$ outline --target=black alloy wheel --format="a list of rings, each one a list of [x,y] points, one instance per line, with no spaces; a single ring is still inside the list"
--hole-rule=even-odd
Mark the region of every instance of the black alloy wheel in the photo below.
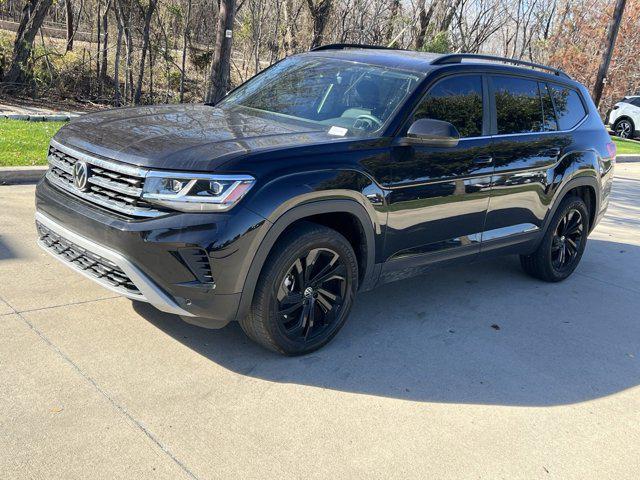
[[[274,351],[287,355],[299,355],[309,353],[323,346],[333,338],[344,324],[349,314],[358,286],[358,262],[352,246],[346,238],[338,232],[325,226],[306,222],[302,222],[284,233],[273,248],[259,276],[249,315],[240,320],[241,327],[251,339]]]
[[[586,245],[589,231],[589,209],[582,198],[572,195],[562,200],[548,226],[536,250],[532,254],[520,256],[521,264],[526,273],[539,279],[550,282],[558,282],[570,276],[579,264]]]
[[[576,260],[580,251],[584,236],[583,220],[582,215],[578,209],[572,208],[563,216],[556,229],[552,241],[551,251],[553,268],[559,272],[567,268],[571,268]]]
[[[320,336],[331,327],[339,317],[340,311],[343,305],[347,284],[347,269],[344,261],[337,252],[328,248],[314,248],[293,262],[281,282],[275,300],[277,304],[277,319],[284,335],[293,341],[308,341]]]

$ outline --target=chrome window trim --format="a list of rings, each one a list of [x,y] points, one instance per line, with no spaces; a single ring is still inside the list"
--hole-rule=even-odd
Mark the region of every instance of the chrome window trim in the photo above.
[[[71,262],[58,255],[38,239],[38,245],[53,257],[97,283],[114,292],[135,300],[148,302],[162,311],[183,316],[194,316],[183,309],[163,291],[141,270],[121,254],[70,230],[56,222],[41,212],[36,210],[35,220],[63,238],[71,242],[112,262],[125,273],[142,294],[138,295],[125,292],[83,270]]]

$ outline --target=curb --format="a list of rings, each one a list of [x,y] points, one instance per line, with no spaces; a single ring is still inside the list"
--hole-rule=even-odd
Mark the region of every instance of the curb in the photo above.
[[[636,154],[618,154],[616,157],[616,163],[627,163],[640,162],[640,155]]]
[[[16,166],[14,167],[0,167],[0,185],[25,184],[32,183],[36,183],[43,177],[49,166],[30,166],[20,167]]]
[[[11,120],[32,121],[36,122],[49,121],[53,121],[64,122],[69,121],[74,118],[80,116],[76,114],[55,114],[51,115],[33,114],[1,114],[0,118],[10,119]]]

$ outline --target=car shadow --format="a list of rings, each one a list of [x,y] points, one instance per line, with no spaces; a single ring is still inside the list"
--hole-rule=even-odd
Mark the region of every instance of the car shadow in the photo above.
[[[540,282],[522,274],[516,256],[475,263],[464,267],[435,270],[429,275],[390,284],[360,295],[344,328],[332,342],[322,349],[307,356],[286,358],[263,349],[249,340],[235,322],[220,330],[207,330],[184,323],[178,317],[160,312],[147,304],[134,303],[135,310],[155,326],[208,359],[239,374],[271,381],[306,385],[346,392],[428,402],[545,406],[580,402],[617,393],[640,384],[640,280],[626,288],[615,285],[617,269],[640,265],[640,247],[631,245],[590,239],[585,259],[597,253],[596,259],[611,258],[606,262],[584,262],[570,279],[556,285]],[[636,280],[640,279],[638,271],[630,273]]]

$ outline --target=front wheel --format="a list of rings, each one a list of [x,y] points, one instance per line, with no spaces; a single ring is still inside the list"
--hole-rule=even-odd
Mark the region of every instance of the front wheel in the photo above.
[[[577,196],[571,196],[564,199],[556,211],[539,247],[532,255],[520,256],[522,268],[530,275],[545,281],[554,282],[563,280],[572,274],[580,261],[586,245],[589,226],[589,213],[585,202]]]
[[[324,226],[308,223],[304,223],[286,232],[286,237],[277,242],[260,275],[249,315],[240,322],[245,333],[255,341],[272,350],[287,355],[300,355],[314,351],[329,342],[344,324],[351,308],[358,284],[358,266],[356,256],[349,242],[339,233]]]

